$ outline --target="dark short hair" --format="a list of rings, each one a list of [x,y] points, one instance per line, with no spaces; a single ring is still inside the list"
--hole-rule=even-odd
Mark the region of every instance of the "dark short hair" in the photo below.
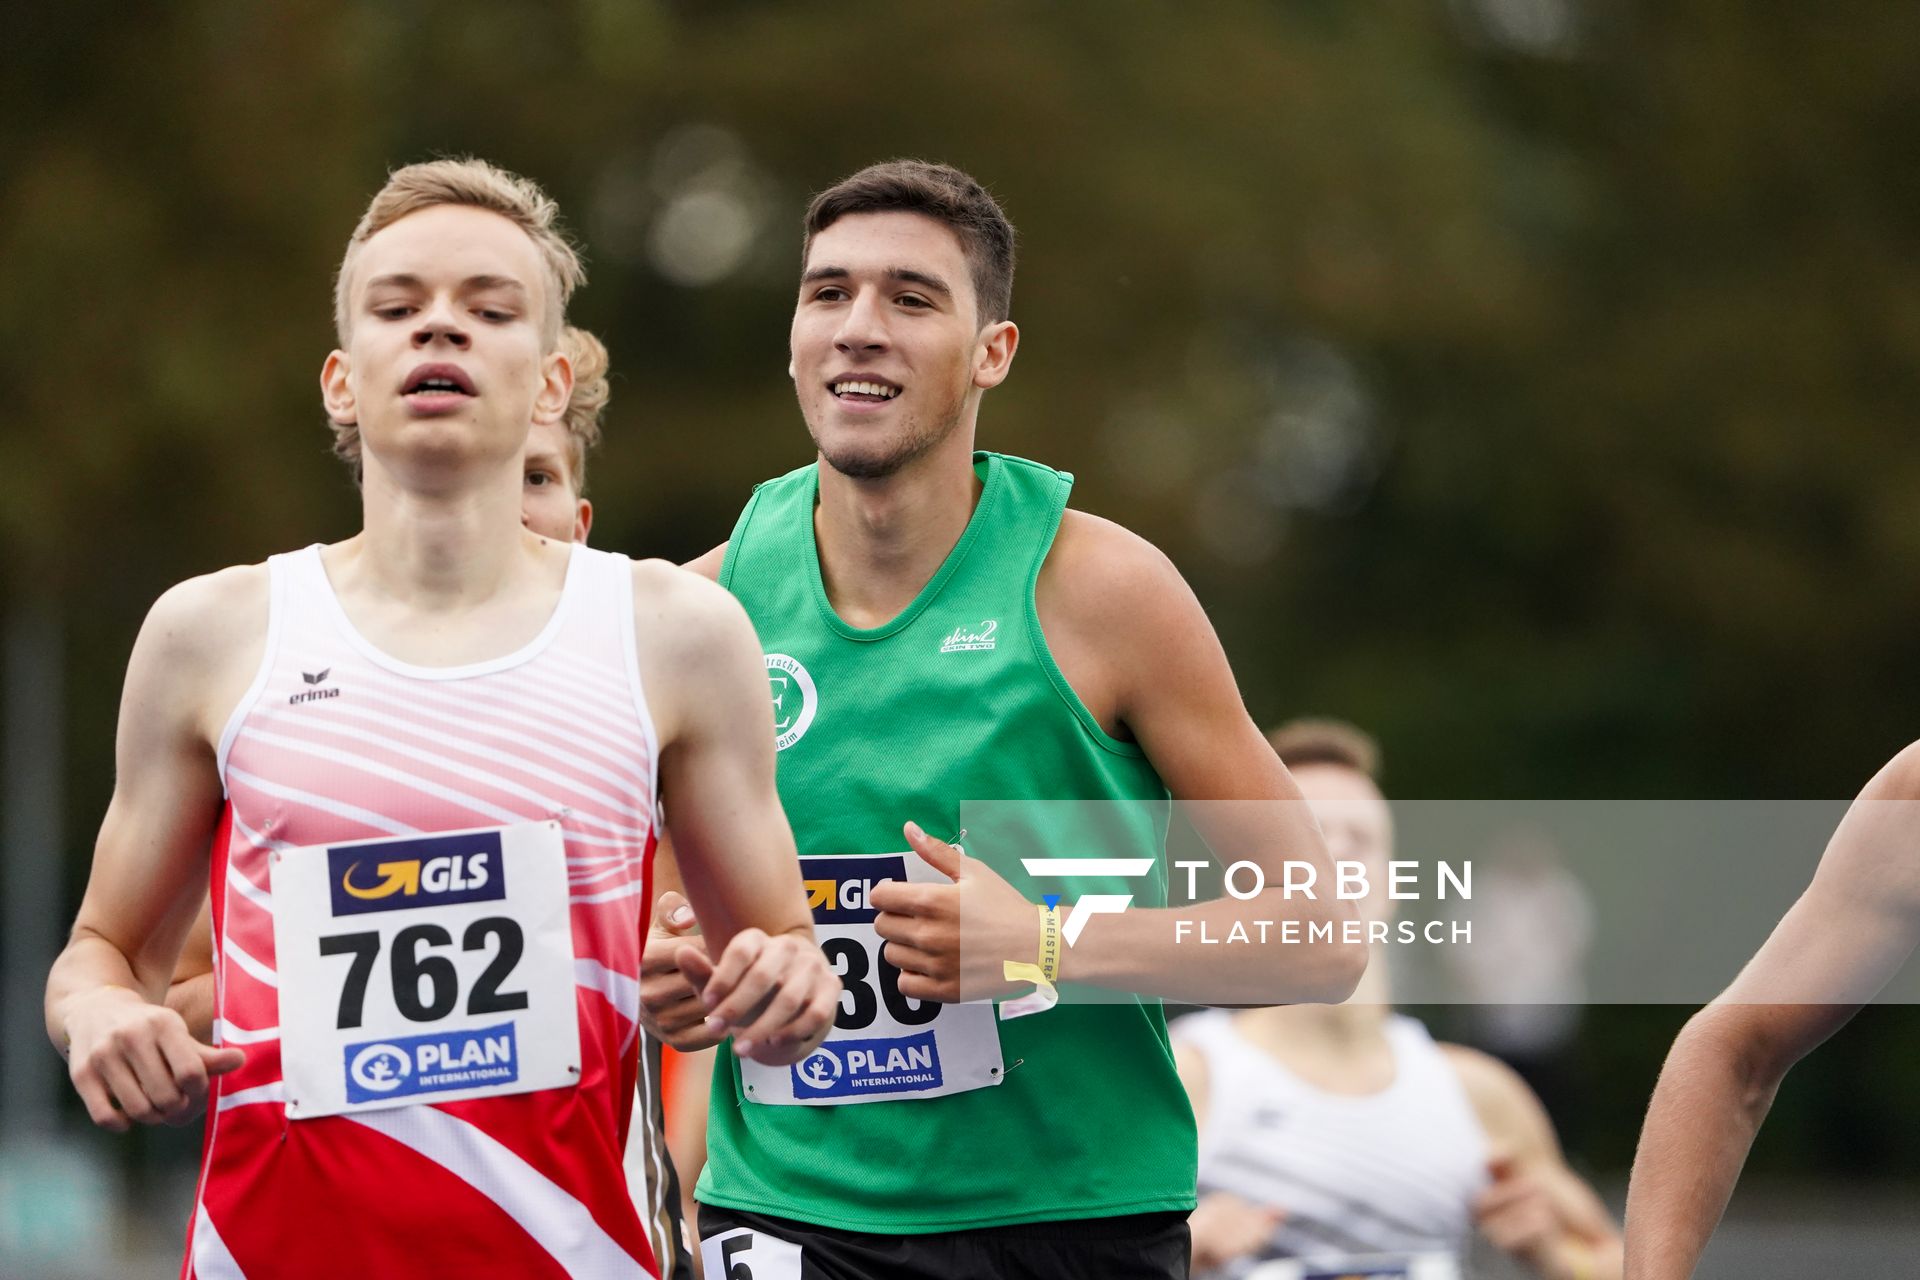
[[[1301,718],[1286,722],[1268,733],[1268,740],[1289,770],[1311,765],[1333,765],[1357,771],[1377,783],[1380,776],[1380,747],[1372,736],[1348,722],[1329,718]]]
[[[1015,262],[1016,233],[1004,212],[986,188],[964,172],[947,165],[912,159],[896,159],[867,167],[816,195],[805,213],[803,257],[814,236],[844,216],[861,213],[900,211],[922,214],[948,227],[956,236],[970,267],[981,325],[1008,319]]]

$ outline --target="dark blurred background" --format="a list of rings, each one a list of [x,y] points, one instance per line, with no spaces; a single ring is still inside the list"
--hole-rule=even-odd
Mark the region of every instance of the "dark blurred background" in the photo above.
[[[573,316],[607,340],[616,377],[605,445],[590,467],[599,546],[684,560],[722,541],[751,484],[811,455],[783,370],[802,207],[811,192],[876,158],[918,154],[971,169],[1002,198],[1024,240],[1013,311],[1025,334],[1014,377],[984,402],[980,443],[1076,471],[1076,504],[1135,527],[1174,557],[1214,617],[1257,717],[1339,713],[1379,733],[1392,794],[1422,797],[1847,797],[1920,725],[1920,440],[1920,8],[1876,0],[1815,6],[1621,0],[802,5],[682,0],[66,3],[9,5],[0,44],[0,625],[6,632],[7,1041],[0,1069],[10,1139],[96,1153],[114,1246],[176,1248],[194,1134],[89,1135],[37,1028],[37,990],[83,883],[90,841],[111,787],[115,702],[130,642],[151,599],[177,579],[357,529],[357,493],[330,453],[315,380],[331,341],[330,279],[348,232],[388,168],[440,153],[477,153],[545,183],[587,248],[591,277]],[[1874,1009],[1794,1074],[1756,1151],[1735,1217],[1813,1221],[1909,1188],[1920,1167],[1920,1016]],[[1616,1194],[1658,1065],[1687,1008],[1593,1008],[1564,1060],[1579,1102],[1555,1116],[1574,1159]],[[47,1220],[21,1167],[0,1165],[0,1219]]]

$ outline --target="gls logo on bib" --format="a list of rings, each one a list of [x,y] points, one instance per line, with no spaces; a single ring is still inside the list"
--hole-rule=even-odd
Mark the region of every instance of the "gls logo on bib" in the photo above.
[[[333,916],[505,899],[506,891],[499,831],[488,830],[454,835],[382,842],[372,850],[363,845],[328,849],[328,870]]]
[[[905,857],[901,855],[861,857],[808,857],[802,859],[803,882],[816,925],[871,923],[878,911],[869,905],[869,896],[874,886],[886,880],[907,881]]]

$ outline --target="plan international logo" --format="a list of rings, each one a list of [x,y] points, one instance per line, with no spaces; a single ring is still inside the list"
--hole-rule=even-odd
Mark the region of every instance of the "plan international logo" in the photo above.
[[[829,1041],[791,1069],[795,1099],[839,1098],[857,1094],[885,1095],[922,1092],[941,1087],[943,1078],[935,1034],[930,1031],[914,1035],[889,1038]]]
[[[347,1099],[351,1103],[513,1082],[519,1078],[520,1068],[515,1027],[511,1022],[472,1030],[438,1032],[380,1041],[348,1044],[343,1048]]]

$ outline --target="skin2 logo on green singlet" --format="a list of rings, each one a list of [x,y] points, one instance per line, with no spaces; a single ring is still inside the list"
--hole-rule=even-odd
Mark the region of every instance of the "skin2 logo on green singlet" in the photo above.
[[[811,725],[818,708],[818,694],[811,676],[798,660],[783,654],[765,654],[765,659],[776,724],[776,749],[782,751],[800,739]]]

